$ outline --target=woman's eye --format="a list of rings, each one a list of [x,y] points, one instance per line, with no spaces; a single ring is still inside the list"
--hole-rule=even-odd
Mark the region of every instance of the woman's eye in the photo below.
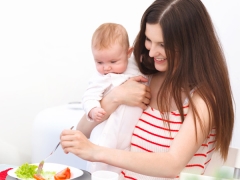
[[[97,62],[98,64],[102,64],[102,62]]]
[[[146,37],[146,41],[150,41],[150,39]]]
[[[164,47],[164,44],[161,43],[160,46],[163,47]]]
[[[111,61],[112,64],[117,62],[115,61]]]

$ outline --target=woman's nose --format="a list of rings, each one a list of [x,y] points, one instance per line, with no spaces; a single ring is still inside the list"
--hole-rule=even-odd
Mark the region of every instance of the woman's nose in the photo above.
[[[151,57],[155,57],[159,55],[160,53],[158,50],[158,48],[154,46],[151,46],[151,47],[149,51],[149,56]]]

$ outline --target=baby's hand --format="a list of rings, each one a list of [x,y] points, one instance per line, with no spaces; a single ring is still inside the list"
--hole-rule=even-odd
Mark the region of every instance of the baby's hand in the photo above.
[[[89,117],[95,121],[102,121],[105,114],[106,114],[105,110],[99,107],[95,107],[97,108],[92,108],[94,109],[90,110],[89,114]]]

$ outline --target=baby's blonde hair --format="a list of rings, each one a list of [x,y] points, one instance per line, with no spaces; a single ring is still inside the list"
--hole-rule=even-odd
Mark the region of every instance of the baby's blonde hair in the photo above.
[[[122,25],[114,23],[105,23],[101,25],[95,30],[95,31],[92,37],[92,47],[100,50],[103,49],[108,49],[112,45],[116,43],[118,43],[124,48],[128,49],[129,47],[129,40],[128,35],[126,30]]]

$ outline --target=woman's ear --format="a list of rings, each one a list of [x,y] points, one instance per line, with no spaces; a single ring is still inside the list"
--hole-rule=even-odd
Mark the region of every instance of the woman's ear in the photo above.
[[[130,58],[133,51],[133,47],[130,47],[127,52],[128,56],[128,58]]]

